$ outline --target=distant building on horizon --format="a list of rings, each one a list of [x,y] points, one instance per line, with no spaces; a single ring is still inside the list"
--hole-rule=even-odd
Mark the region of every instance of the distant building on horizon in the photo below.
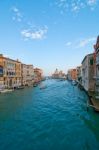
[[[66,78],[66,74],[62,72],[64,71],[60,70],[60,71],[56,68],[55,72],[52,74],[52,78],[59,79],[65,78],[64,79]]]

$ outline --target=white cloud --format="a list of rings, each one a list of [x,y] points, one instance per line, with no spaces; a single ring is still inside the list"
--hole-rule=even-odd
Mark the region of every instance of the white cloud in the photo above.
[[[74,7],[73,5],[72,11],[78,11],[80,8],[79,7],[75,5]]]
[[[56,0],[56,3],[55,3],[57,7],[63,11],[80,12],[79,11],[87,7],[91,9],[89,10],[93,10],[95,7],[98,2],[99,4],[99,1],[97,0],[83,0],[85,1],[81,0],[69,0],[71,1],[65,0]]]
[[[96,4],[97,0],[88,0],[87,4],[88,2],[88,6],[89,4],[91,6]]]
[[[21,32],[22,37],[23,36],[25,40],[31,39],[32,40],[40,40],[46,38],[46,35],[48,31],[48,27],[44,26],[46,27],[35,29],[36,30],[32,29],[26,29],[22,31]]]
[[[24,24],[26,25],[24,26],[27,26],[25,30],[24,28],[21,32],[21,34],[25,41],[26,40],[31,40],[29,39],[34,40],[40,40],[46,38],[46,35],[48,31],[48,27],[47,26],[41,27],[37,27],[34,23],[30,21],[25,21],[27,20],[23,19],[23,15],[22,14],[18,8],[14,6],[14,7],[11,8],[12,14],[13,12],[12,20],[15,21],[20,22]]]
[[[94,37],[89,38],[85,39],[81,41],[80,40],[77,46],[77,48],[85,47],[87,45],[95,41],[97,39]]]
[[[68,42],[64,45],[69,46],[73,45],[72,44],[71,42]]]
[[[14,7],[11,9],[15,12],[19,12],[19,10],[15,7]]]
[[[75,40],[72,42],[68,42],[64,45],[71,47],[72,48],[78,48],[76,49],[81,48],[85,47],[90,44],[94,44],[92,43],[96,41],[96,37],[89,37],[91,38],[87,38],[80,40]]]
[[[21,13],[18,8],[17,9],[14,5],[14,7],[11,8],[13,9],[11,9],[13,13],[13,15],[12,19],[15,21],[21,22],[23,17]]]

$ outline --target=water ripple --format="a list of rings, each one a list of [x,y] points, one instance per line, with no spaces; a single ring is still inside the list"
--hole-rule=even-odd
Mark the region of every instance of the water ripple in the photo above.
[[[99,150],[99,116],[91,109],[87,113],[86,107],[86,103],[88,99],[87,95],[77,87],[73,87],[70,83],[66,81],[60,82],[57,80],[48,80],[41,83],[47,86],[47,88],[43,90],[40,90],[39,86],[35,88],[27,88],[23,90],[17,91],[10,94],[0,95],[0,150],[6,150],[4,149],[13,150],[56,150],[64,150],[66,149],[71,150],[75,149],[78,150]]]

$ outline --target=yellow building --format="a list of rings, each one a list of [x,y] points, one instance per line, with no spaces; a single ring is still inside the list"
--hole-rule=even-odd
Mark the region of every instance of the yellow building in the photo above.
[[[0,88],[15,88],[21,86],[21,62],[20,62],[17,60],[15,60],[5,57],[1,54],[0,57]]]

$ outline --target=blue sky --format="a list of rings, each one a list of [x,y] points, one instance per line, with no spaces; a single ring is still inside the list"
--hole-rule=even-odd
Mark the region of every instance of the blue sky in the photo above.
[[[2,53],[6,56],[16,59],[19,58],[23,63],[32,64],[37,67],[43,68],[45,74],[49,74],[53,72],[57,67],[65,72],[70,68],[76,67],[76,66],[80,65],[82,60],[86,54],[93,52],[93,46],[99,33],[99,0],[0,0],[0,53]]]

